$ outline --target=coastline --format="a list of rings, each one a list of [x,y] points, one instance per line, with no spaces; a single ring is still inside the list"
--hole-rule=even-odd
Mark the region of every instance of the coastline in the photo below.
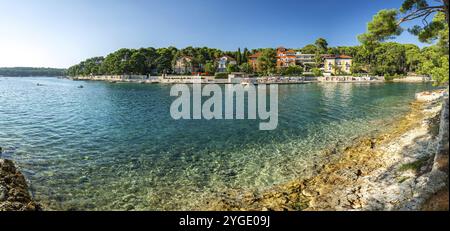
[[[398,210],[402,211],[411,210],[448,210],[448,154],[448,143],[446,139],[448,135],[448,95],[444,100],[440,99],[418,100],[412,103],[410,113],[393,125],[391,129],[375,137],[362,138],[346,149],[336,159],[336,150],[329,152],[330,160],[319,167],[315,176],[305,179],[297,179],[281,185],[277,185],[263,192],[245,192],[233,190],[220,195],[220,199],[207,204],[201,209],[212,210],[241,211],[363,211],[383,210],[387,211]]]

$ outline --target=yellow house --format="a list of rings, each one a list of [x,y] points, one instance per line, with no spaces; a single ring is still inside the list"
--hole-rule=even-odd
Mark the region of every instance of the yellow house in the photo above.
[[[351,74],[352,58],[351,56],[343,55],[331,55],[333,56],[329,56],[325,57],[324,70],[325,73],[338,74]]]

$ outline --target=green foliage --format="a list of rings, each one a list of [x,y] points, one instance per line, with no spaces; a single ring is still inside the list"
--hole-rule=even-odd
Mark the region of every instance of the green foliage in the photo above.
[[[400,9],[400,12],[405,13],[412,10],[415,10],[429,6],[426,0],[405,0],[402,5]]]
[[[246,63],[242,63],[239,67],[239,69],[241,72],[250,73],[252,70],[248,62],[244,62]]]
[[[207,63],[206,63],[204,68],[206,73],[213,75],[215,74],[217,67],[213,61],[207,61]]]
[[[405,49],[405,53],[406,59],[407,70],[411,72],[416,72],[418,69],[421,62],[421,51],[419,47],[415,45],[411,44],[406,44],[404,45]]]
[[[382,74],[386,74],[388,80],[392,74],[400,74],[409,71],[418,72],[421,74],[432,76],[438,85],[448,83],[448,77],[449,73],[448,66],[449,42],[448,11],[448,0],[439,0],[430,5],[428,0],[405,0],[398,11],[394,10],[383,10],[378,13],[368,25],[368,32],[357,37],[369,53],[362,54],[363,59],[358,59],[355,63],[364,63],[366,60],[366,65],[371,73]],[[438,40],[438,44],[420,51],[417,47],[409,45],[405,45],[405,59],[402,59],[401,50],[397,48],[393,50],[384,51],[382,56],[376,52],[380,46],[379,42],[391,38],[400,34],[403,30],[400,26],[400,24],[418,19],[422,21],[422,25],[413,25],[408,31],[417,36],[421,42],[431,43]],[[432,22],[428,22],[428,17],[434,15]]]
[[[216,73],[215,76],[216,79],[227,79],[228,77],[228,73]]]
[[[227,71],[228,73],[237,72],[239,71],[239,66],[235,64],[231,64],[231,63],[227,65]]]
[[[246,63],[248,62],[248,57],[250,54],[248,49],[246,48],[244,48],[242,59],[241,62],[243,63],[241,64]]]
[[[418,74],[428,75],[432,76],[438,86],[446,83],[448,83],[449,69],[448,60],[449,62],[449,55],[443,55],[440,47],[438,46],[425,47],[421,52],[421,59],[418,70]]]
[[[13,77],[21,77],[42,76],[51,77],[60,76],[64,76],[67,70],[63,69],[49,68],[44,68],[22,67],[14,67],[12,68],[0,68],[0,76]]]
[[[399,26],[407,22],[413,22],[416,20],[423,22],[419,25],[414,25],[407,30],[417,36],[420,41],[430,43],[438,39],[439,39],[439,45],[445,54],[448,54],[448,20],[449,16],[448,9],[448,0],[436,0],[430,5],[431,0],[405,0],[399,10],[394,9],[386,10],[382,10],[375,15],[372,21],[368,23],[368,31],[358,37],[361,43],[365,46],[371,47],[378,42],[400,35],[405,30]],[[433,16],[433,20],[428,23],[428,17]]]
[[[310,44],[308,45],[307,45],[304,47],[300,49],[303,54],[316,54],[318,50],[316,46],[314,44]]]
[[[402,74],[406,73],[407,69],[406,68],[406,57],[405,48],[402,44],[395,43],[389,42],[391,43],[383,43],[378,46],[374,51],[375,60],[372,64],[371,68],[370,73],[374,75],[383,75],[390,74],[388,75]]]
[[[433,18],[432,22],[428,23],[424,26],[415,25],[407,31],[417,36],[420,41],[424,43],[431,43],[439,39],[438,45],[442,48],[444,53],[448,54],[448,46],[449,42],[448,35],[448,25],[446,21],[444,13],[440,12]]]
[[[430,74],[436,82],[437,85],[448,84],[449,78],[449,58],[448,56],[445,56],[441,57],[436,61],[430,60],[426,60],[423,64],[421,68],[421,72],[424,73]]]
[[[368,23],[368,30],[371,35],[377,40],[382,41],[392,38],[399,35],[403,32],[403,29],[398,25],[397,20],[398,12],[394,8],[389,10],[382,10],[375,15],[372,21]]]
[[[178,51],[178,49],[174,47],[170,47],[166,48],[160,48],[156,50],[156,57],[154,60],[153,64],[155,68],[154,72],[152,69],[152,72],[161,74],[162,73],[171,73],[172,71],[172,63],[176,54]]]
[[[277,52],[273,49],[269,48],[262,50],[261,55],[257,60],[258,62],[258,69],[261,75],[270,75],[274,73],[275,73],[276,53]]]
[[[319,77],[323,75],[322,71],[318,68],[313,68],[311,71],[315,77]]]
[[[328,43],[324,38],[320,38],[316,40],[315,45],[316,48],[320,54],[324,54],[327,53],[328,49]]]
[[[280,74],[284,76],[301,76],[303,73],[303,68],[299,66],[294,65],[284,68],[281,69],[281,73]]]
[[[402,172],[410,170],[416,171],[416,172],[420,170],[422,167],[426,165],[429,159],[428,157],[424,157],[416,161],[410,163],[404,164],[399,167],[399,171]]]
[[[236,53],[236,59],[237,65],[240,65],[242,62],[242,54],[240,48],[238,48],[238,51]]]

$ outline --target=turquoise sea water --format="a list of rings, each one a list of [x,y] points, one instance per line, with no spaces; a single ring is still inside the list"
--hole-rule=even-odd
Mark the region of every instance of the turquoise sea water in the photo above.
[[[3,158],[14,159],[30,181],[33,195],[50,209],[68,210],[180,210],[195,208],[206,200],[230,189],[259,190],[300,177],[310,176],[313,166],[321,161],[323,151],[338,146],[349,145],[355,138],[380,132],[408,112],[410,103],[417,92],[433,88],[430,84],[334,84],[279,85],[279,127],[273,131],[258,131],[259,121],[239,120],[194,120],[173,120],[170,115],[170,105],[174,99],[170,94],[171,85],[116,84],[101,82],[78,82],[53,78],[0,78],[0,146],[4,148]]]

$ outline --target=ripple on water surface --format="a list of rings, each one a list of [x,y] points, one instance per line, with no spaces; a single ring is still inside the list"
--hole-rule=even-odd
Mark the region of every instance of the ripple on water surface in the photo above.
[[[168,110],[173,99],[169,96],[170,85],[113,84],[98,82],[77,82],[53,78],[2,78],[0,82],[0,145],[7,150],[2,155],[16,160],[30,180],[35,197],[52,209],[101,210],[175,210],[195,208],[205,198],[212,197],[231,188],[238,189],[260,190],[291,179],[310,175],[313,166],[321,161],[321,153],[327,149],[350,144],[353,139],[376,132],[408,111],[408,103],[412,101],[415,93],[432,87],[426,84],[331,84],[279,85],[279,125],[276,131],[258,131],[258,121],[173,121]],[[85,88],[78,88],[81,83]]]

